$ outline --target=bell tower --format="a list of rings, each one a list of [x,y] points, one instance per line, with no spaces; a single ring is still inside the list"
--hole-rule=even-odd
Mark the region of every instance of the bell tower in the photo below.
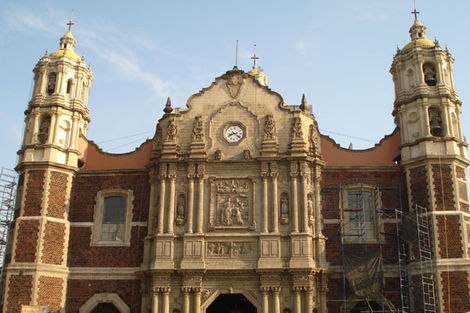
[[[406,175],[407,190],[410,210],[416,205],[427,208],[431,238],[436,306],[437,312],[465,312],[470,310],[470,248],[470,217],[466,169],[469,163],[467,152],[467,144],[463,135],[461,123],[461,102],[455,89],[453,74],[453,59],[447,48],[442,49],[437,40],[433,41],[427,38],[426,27],[419,21],[415,9],[415,20],[409,31],[411,42],[396,51],[390,71],[395,85],[395,98],[393,114],[395,122],[401,133],[401,165]],[[415,310],[423,309],[423,301],[415,288],[412,295]],[[409,268],[411,273],[410,281],[416,280],[420,265],[411,263]]]
[[[34,77],[34,87],[32,97],[26,110],[24,137],[16,169],[20,174],[15,211],[15,219],[12,225],[5,264],[5,284],[3,290],[3,312],[21,312],[21,305],[47,305],[50,312],[65,311],[65,300],[68,273],[67,262],[69,231],[68,211],[72,179],[79,168],[79,156],[78,141],[80,134],[86,134],[89,118],[89,111],[87,105],[89,87],[93,78],[91,69],[86,64],[83,57],[79,57],[74,51],[76,43],[71,31],[72,22],[68,22],[69,29],[60,40],[60,49],[50,54],[46,52],[33,69]]]

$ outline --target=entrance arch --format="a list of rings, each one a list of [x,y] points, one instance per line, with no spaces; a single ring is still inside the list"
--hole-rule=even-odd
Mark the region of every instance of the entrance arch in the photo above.
[[[103,310],[107,313],[114,313],[115,308],[119,313],[130,313],[130,309],[127,305],[117,294],[113,293],[102,293],[98,294],[95,294],[82,305],[79,310],[79,313],[99,313]],[[94,310],[97,309],[97,311]]]
[[[219,294],[211,304],[206,308],[205,312],[208,313],[257,313],[257,309],[243,294],[239,293],[235,293],[231,294]]]

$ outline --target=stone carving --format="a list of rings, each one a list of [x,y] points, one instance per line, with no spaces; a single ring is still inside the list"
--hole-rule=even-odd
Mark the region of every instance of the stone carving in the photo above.
[[[266,177],[268,176],[269,166],[267,162],[262,162],[261,165],[261,175],[262,177]]]
[[[243,153],[243,158],[246,160],[252,159],[251,158],[250,150],[244,150]]]
[[[308,222],[310,226],[314,224],[314,208],[313,197],[311,193],[307,195],[307,200],[308,218]]]
[[[184,194],[180,194],[178,197],[177,203],[176,218],[176,225],[184,225],[185,221],[185,203],[186,201],[185,196]]]
[[[293,121],[292,128],[292,139],[302,139],[303,135],[302,126],[300,117],[295,117]]]
[[[313,153],[320,153],[320,147],[318,133],[313,123],[309,127],[309,136],[310,152]]]
[[[203,131],[203,125],[202,116],[196,116],[195,121],[193,126],[193,130],[192,137],[193,141],[202,141],[203,139],[204,134]]]
[[[277,135],[277,132],[273,115],[272,116],[271,114],[266,116],[264,127],[264,138],[270,140],[275,139]]]
[[[205,303],[210,296],[215,292],[215,290],[209,289],[203,289],[201,293],[201,303]]]
[[[253,248],[251,242],[233,242],[227,241],[229,242],[208,242],[207,247],[207,257],[238,257],[245,256],[253,254]]]
[[[299,168],[298,163],[296,162],[291,162],[290,165],[290,173],[291,177],[297,177],[299,173],[298,174]]]
[[[173,118],[169,120],[167,128],[166,140],[171,141],[175,140],[178,130],[178,128]]]
[[[283,193],[281,196],[280,205],[281,216],[280,220],[281,224],[285,224],[284,225],[289,223],[289,210],[288,195],[287,193]]]
[[[51,118],[49,115],[46,115],[42,117],[41,122],[39,127],[39,131],[37,136],[39,144],[45,144],[47,141],[49,137],[50,122]]]
[[[229,93],[232,98],[236,98],[239,94],[241,87],[243,83],[243,79],[241,75],[233,75],[228,78],[226,85],[228,89]]]
[[[215,159],[217,160],[221,160],[222,156],[222,154],[221,150],[216,150],[214,156]]]
[[[210,229],[231,227],[253,227],[254,223],[253,218],[252,206],[253,194],[253,182],[249,179],[211,179],[211,201],[209,223]]]

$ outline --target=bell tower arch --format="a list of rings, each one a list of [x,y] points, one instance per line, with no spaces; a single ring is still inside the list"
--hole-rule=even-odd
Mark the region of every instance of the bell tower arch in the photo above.
[[[433,254],[436,310],[440,312],[464,312],[470,309],[470,270],[470,249],[468,249],[470,228],[470,217],[466,169],[469,163],[466,143],[462,132],[461,119],[461,102],[455,89],[453,74],[453,58],[447,48],[443,49],[437,40],[433,41],[427,38],[426,28],[415,16],[415,20],[409,31],[412,40],[395,54],[390,71],[395,85],[395,99],[393,113],[395,122],[401,133],[401,165],[405,173],[410,211],[416,205],[427,207]],[[419,310],[423,303],[418,294],[414,294],[414,309]],[[466,299],[462,301],[456,294],[467,294]],[[410,266],[410,270],[416,269],[417,263]],[[409,281],[417,280],[414,273]]]
[[[5,284],[3,292],[3,312],[19,312],[22,305],[47,305],[50,312],[64,311],[68,274],[67,259],[70,224],[68,220],[68,212],[72,178],[79,169],[78,161],[79,155],[78,143],[80,134],[85,135],[90,119],[87,105],[89,88],[93,77],[91,70],[84,60],[74,52],[76,41],[72,34],[70,21],[68,31],[61,37],[59,49],[51,54],[46,53],[39,61],[33,70],[34,76],[34,85],[32,97],[25,112],[25,131],[16,169],[20,173],[15,211],[15,219],[11,228],[9,248],[5,263]]]

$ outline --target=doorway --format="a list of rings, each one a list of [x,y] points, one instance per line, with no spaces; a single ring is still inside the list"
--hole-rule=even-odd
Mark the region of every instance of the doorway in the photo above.
[[[240,294],[221,294],[212,302],[206,310],[206,313],[257,313],[257,309],[244,295]]]

